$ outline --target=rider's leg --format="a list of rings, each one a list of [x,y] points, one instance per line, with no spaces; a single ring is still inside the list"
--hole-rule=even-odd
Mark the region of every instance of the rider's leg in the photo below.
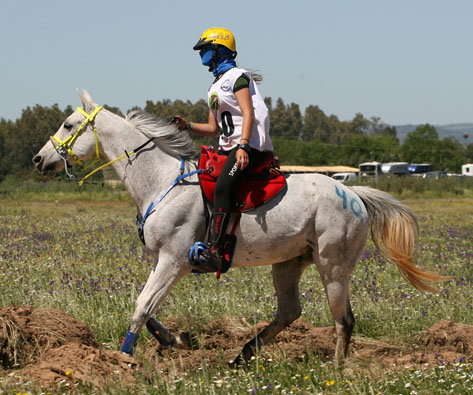
[[[235,210],[237,188],[240,184],[244,176],[245,172],[238,168],[235,156],[236,148],[228,153],[228,157],[217,180],[214,195],[214,208],[210,219],[205,242],[209,245],[209,259],[218,270],[222,265],[222,257],[224,252],[225,236],[226,229],[230,219],[232,217],[231,213]]]
[[[264,159],[264,153],[253,149],[249,155],[249,166],[243,170],[239,169],[236,159],[236,148],[228,152],[228,157],[217,180],[214,195],[214,209],[211,216],[207,232],[205,241],[209,246],[208,256],[204,255],[199,256],[201,262],[205,262],[207,266],[214,268],[217,270],[222,267],[222,257],[224,253],[225,237],[225,232],[230,219],[236,217],[232,214],[236,211],[237,195],[238,187],[251,168],[259,164]]]

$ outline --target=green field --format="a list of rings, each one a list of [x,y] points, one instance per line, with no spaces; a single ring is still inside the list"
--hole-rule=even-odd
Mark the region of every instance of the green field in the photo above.
[[[122,190],[92,188],[79,191],[71,187],[65,192],[55,187],[30,185],[16,192],[5,189],[0,198],[0,266],[0,308],[16,305],[28,305],[60,309],[86,323],[105,349],[119,349],[119,342],[129,324],[135,301],[153,265],[152,257],[145,251],[138,238],[134,224],[135,208]],[[473,198],[469,191],[436,198],[409,198],[405,200],[418,218],[420,229],[419,260],[423,268],[452,276],[452,280],[439,285],[440,292],[434,295],[420,293],[408,285],[394,265],[378,254],[370,240],[352,278],[351,299],[356,322],[354,335],[408,344],[414,334],[443,319],[473,325]],[[381,375],[360,369],[336,370],[331,362],[316,355],[308,355],[303,361],[288,360],[275,364],[266,359],[258,359],[243,369],[232,371],[224,366],[208,366],[202,361],[202,369],[173,377],[162,377],[158,371],[153,372],[152,384],[144,378],[131,385],[109,384],[107,392],[188,393],[362,393],[473,393],[472,361],[467,359],[425,369],[388,370]],[[277,306],[268,266],[260,268],[231,270],[218,282],[213,275],[190,276],[181,281],[165,301],[158,314],[158,318],[179,317],[193,323],[192,330],[201,331],[207,323],[224,315],[244,317],[251,325],[271,317]],[[311,266],[304,275],[300,286],[304,320],[316,327],[333,324],[316,268]],[[0,390],[9,393],[38,391],[34,383],[26,383],[21,386],[10,384],[4,379],[9,372],[0,370]],[[139,345],[150,341],[149,335],[143,334]],[[144,358],[138,347],[137,358]]]

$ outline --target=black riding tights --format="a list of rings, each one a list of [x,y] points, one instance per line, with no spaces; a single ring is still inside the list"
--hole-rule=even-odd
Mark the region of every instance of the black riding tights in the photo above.
[[[219,154],[226,154],[228,157],[217,180],[214,195],[214,211],[230,212],[235,210],[235,206],[237,202],[237,190],[243,179],[247,177],[248,173],[255,167],[262,163],[266,153],[252,148],[249,154],[249,165],[243,170],[237,167],[236,154],[238,147],[230,151],[224,152],[219,151]]]

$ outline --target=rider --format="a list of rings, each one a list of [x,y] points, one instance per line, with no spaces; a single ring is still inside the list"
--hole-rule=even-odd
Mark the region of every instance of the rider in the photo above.
[[[203,66],[208,66],[215,79],[208,91],[208,104],[210,109],[207,123],[196,123],[188,121],[180,116],[175,116],[175,122],[180,129],[186,129],[200,136],[214,137],[220,134],[218,153],[228,156],[216,183],[213,209],[205,241],[209,247],[209,257],[200,256],[216,269],[221,269],[225,231],[231,215],[236,209],[236,193],[238,186],[251,169],[261,163],[265,157],[264,151],[272,151],[273,147],[269,133],[269,121],[268,110],[255,82],[261,80],[260,76],[237,67],[235,60],[237,54],[234,36],[230,31],[224,28],[215,27],[206,30],[192,49],[199,51]]]

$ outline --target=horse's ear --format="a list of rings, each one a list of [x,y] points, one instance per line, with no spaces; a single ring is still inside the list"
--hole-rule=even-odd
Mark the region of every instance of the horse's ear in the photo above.
[[[94,108],[98,106],[97,105],[93,100],[88,92],[84,89],[82,93],[78,90],[77,89],[83,109],[87,112],[92,112]]]

